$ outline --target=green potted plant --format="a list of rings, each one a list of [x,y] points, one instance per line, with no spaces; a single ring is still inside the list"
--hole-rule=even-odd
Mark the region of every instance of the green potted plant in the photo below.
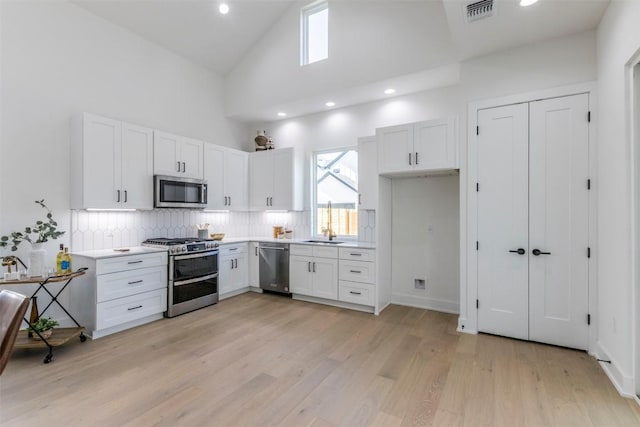
[[[51,336],[53,332],[53,328],[59,325],[57,321],[49,317],[45,318],[41,317],[28,329],[29,331],[38,332],[43,338],[47,339]],[[40,336],[36,333],[33,333],[33,340],[40,340]]]
[[[46,217],[46,221],[36,221],[35,225],[25,227],[24,232],[13,232],[8,235],[0,237],[0,247],[7,247],[11,242],[11,251],[17,251],[19,244],[24,241],[34,244],[44,243],[51,239],[56,239],[63,235],[65,231],[57,231],[57,222],[53,219],[51,210],[44,204],[44,199],[34,202],[47,211]],[[35,233],[34,237],[30,236]]]
[[[32,249],[30,256],[30,268],[32,277],[39,276],[43,276],[44,272],[46,253],[42,245],[50,239],[56,239],[63,235],[65,231],[57,231],[58,224],[53,218],[52,213],[48,207],[44,204],[44,199],[34,202],[47,211],[46,216],[46,220],[42,221],[40,220],[36,221],[35,225],[25,227],[24,231],[13,232],[8,235],[0,236],[0,247],[6,247],[11,245],[11,251],[17,251],[19,244],[25,241],[31,243]]]

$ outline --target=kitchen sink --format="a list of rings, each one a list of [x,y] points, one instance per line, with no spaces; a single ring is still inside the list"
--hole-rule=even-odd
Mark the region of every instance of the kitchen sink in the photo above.
[[[305,240],[304,242],[308,243],[327,244],[340,244],[345,242],[339,241],[320,240]]]

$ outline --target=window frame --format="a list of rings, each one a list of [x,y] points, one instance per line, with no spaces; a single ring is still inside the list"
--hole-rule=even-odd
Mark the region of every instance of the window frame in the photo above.
[[[329,47],[328,20],[327,23],[327,57],[310,63],[309,60],[309,49],[308,18],[313,15],[326,9],[329,15],[329,5],[328,0],[318,0],[307,5],[301,8],[301,13],[300,17],[301,21],[300,28],[301,53],[300,62],[300,66],[305,66],[328,59],[329,55],[328,51]]]
[[[311,187],[310,191],[311,197],[311,204],[310,208],[311,212],[311,238],[316,239],[325,239],[326,237],[322,233],[318,234],[317,229],[318,231],[317,223],[318,219],[317,212],[317,156],[323,154],[345,151],[353,151],[358,154],[358,145],[353,145],[351,146],[343,146],[334,148],[317,150],[313,151],[310,159],[311,177]],[[337,235],[336,239],[343,241],[357,241],[359,238],[359,225],[356,235]],[[355,205],[355,207],[357,212],[359,212],[357,199]],[[359,190],[359,181],[358,183],[358,192]]]

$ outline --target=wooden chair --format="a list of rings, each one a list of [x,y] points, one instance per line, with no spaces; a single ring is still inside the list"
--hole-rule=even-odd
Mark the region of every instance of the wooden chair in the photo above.
[[[0,293],[0,376],[5,368],[11,355],[16,339],[19,330],[26,311],[29,304],[29,298],[21,294],[3,289]]]

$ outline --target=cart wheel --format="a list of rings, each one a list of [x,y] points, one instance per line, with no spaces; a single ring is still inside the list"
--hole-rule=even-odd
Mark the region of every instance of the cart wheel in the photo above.
[[[52,360],[53,355],[50,353],[46,355],[43,362],[46,364],[50,363]]]
[[[87,337],[83,334],[81,334],[80,337],[79,336],[81,342],[85,342],[87,339]]]

